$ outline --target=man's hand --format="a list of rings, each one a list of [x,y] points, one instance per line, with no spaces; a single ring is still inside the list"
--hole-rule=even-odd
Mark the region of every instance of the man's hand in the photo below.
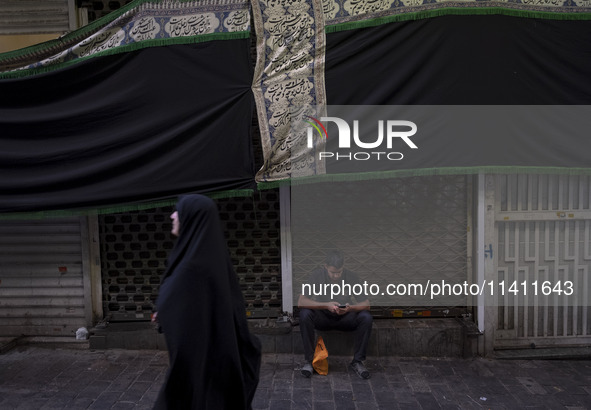
[[[352,312],[352,307],[348,304],[344,305],[340,305],[337,313],[340,315],[343,315],[349,313],[351,310]]]
[[[351,308],[349,304],[343,305],[335,301],[330,301],[332,302],[327,302],[327,310],[331,312],[339,315],[343,315],[347,313],[351,310]]]

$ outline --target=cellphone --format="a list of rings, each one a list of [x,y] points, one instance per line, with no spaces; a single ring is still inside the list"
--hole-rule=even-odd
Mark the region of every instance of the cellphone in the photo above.
[[[343,309],[347,307],[347,305],[338,305],[339,308]]]

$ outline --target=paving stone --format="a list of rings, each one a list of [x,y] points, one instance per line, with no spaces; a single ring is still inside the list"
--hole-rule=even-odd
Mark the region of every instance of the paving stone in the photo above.
[[[328,376],[313,375],[310,379],[302,377],[299,372],[302,357],[289,354],[264,355],[261,370],[261,378],[253,403],[254,410],[314,410],[333,409],[337,410],[458,409],[552,409],[575,410],[591,408],[591,360],[568,361],[564,360],[502,360],[445,358],[386,358],[382,360],[370,358],[365,362],[373,377],[367,380],[359,379],[347,366],[350,358],[332,356]],[[42,348],[32,346],[16,348],[0,356],[0,410],[119,409],[151,409],[166,375],[168,359],[166,352],[117,350],[93,351]]]
[[[448,406],[452,408],[457,407],[457,404],[454,399],[455,393],[453,387],[446,385],[431,385],[431,393],[434,398],[441,407],[444,408]]]
[[[75,398],[67,404],[64,408],[67,409],[87,409],[93,402],[93,400],[89,398]]]
[[[425,410],[433,410],[440,409],[441,407],[438,402],[435,398],[432,393],[416,393],[416,399],[420,405],[421,408]]]
[[[312,404],[313,400],[311,387],[310,389],[294,389],[292,397],[292,406],[295,410],[297,408],[300,409],[312,409]]]
[[[258,388],[255,394],[252,405],[254,409],[267,409],[269,404],[270,398],[270,393],[269,389],[262,388]]]
[[[127,365],[115,364],[110,364],[97,378],[97,380],[110,381],[112,381],[118,377],[127,367]]]
[[[370,379],[366,380],[362,380],[362,382],[369,384],[374,392],[389,391],[391,390],[391,386],[386,377],[382,374],[378,373],[374,373]],[[354,375],[355,379],[361,380],[357,375]]]
[[[552,394],[552,398],[556,401],[562,405],[566,407],[580,407],[584,405],[588,406],[591,405],[591,401],[586,401],[589,399],[587,396],[570,394],[566,392],[559,392],[561,393]]]
[[[120,401],[131,402],[135,403],[139,401],[148,389],[151,383],[145,382],[137,382],[133,383],[122,395]]]
[[[162,369],[161,366],[150,365],[138,376],[138,381],[152,382],[155,381],[158,376],[162,373]]]
[[[420,405],[415,401],[416,402],[406,403],[407,402],[396,403],[395,406],[396,409],[407,410],[415,410],[420,408]],[[380,407],[380,409],[382,408],[384,407]]]
[[[334,391],[334,398],[335,406],[340,410],[342,409],[353,410],[355,409],[355,404],[353,398],[353,393],[350,391]]]
[[[272,399],[269,404],[269,409],[272,410],[291,410],[292,406],[291,405],[292,403],[290,399],[282,399],[274,400]]]
[[[518,381],[532,394],[540,394],[544,395],[548,393],[537,381],[530,377],[517,377]]]
[[[107,410],[112,408],[115,403],[117,403],[122,394],[123,393],[117,392],[109,392],[105,391],[100,395],[97,398],[90,406],[89,409],[96,410],[103,410],[103,409]]]
[[[116,402],[111,409],[112,410],[128,410],[133,409],[135,410],[136,405],[132,402]]]
[[[114,379],[110,386],[106,389],[110,391],[115,391],[124,392],[133,384],[137,377],[137,374],[126,371],[122,373]]]
[[[273,384],[273,388],[269,391],[270,397],[269,395],[269,400],[273,401],[274,400],[280,400],[291,399],[293,389],[293,385],[290,381],[289,383],[283,379],[276,380]]]
[[[356,402],[356,410],[378,410],[379,408],[377,404],[373,402]]]
[[[413,392],[418,393],[427,393],[431,391],[429,384],[425,378],[421,375],[406,375],[407,380],[410,385]]]
[[[341,410],[336,407],[334,402],[332,401],[314,401],[313,404],[313,409],[316,410]]]
[[[384,393],[376,394],[376,401],[378,404],[383,405],[390,403],[395,403],[402,404],[400,403],[409,404],[414,404],[418,407],[417,399],[415,394],[411,393],[404,393],[398,392],[393,394]]]
[[[369,384],[361,385],[357,385],[353,384],[352,387],[353,397],[356,402],[362,402],[366,403],[375,402],[375,398],[372,390]]]
[[[314,381],[312,386],[312,397],[315,402],[326,401],[333,401],[333,392],[330,384],[327,380],[320,382]],[[316,377],[322,377],[321,375]]]
[[[420,370],[417,366],[416,362],[400,362],[399,365],[400,371],[401,369],[402,374],[406,375],[415,374],[420,374]]]
[[[95,381],[88,385],[83,389],[79,393],[78,397],[82,398],[83,397],[94,399],[96,399],[109,387],[111,383],[107,381]]]

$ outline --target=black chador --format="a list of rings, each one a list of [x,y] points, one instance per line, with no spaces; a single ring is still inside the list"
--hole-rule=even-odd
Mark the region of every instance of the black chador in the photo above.
[[[157,301],[158,320],[164,333],[169,353],[170,365],[167,378],[158,396],[154,409],[213,410],[232,410],[249,409],[258,383],[261,353],[260,341],[249,332],[243,298],[224,238],[216,205],[211,199],[200,195],[182,196],[177,205],[178,218],[180,226],[178,240],[168,259],[168,266],[161,284]]]

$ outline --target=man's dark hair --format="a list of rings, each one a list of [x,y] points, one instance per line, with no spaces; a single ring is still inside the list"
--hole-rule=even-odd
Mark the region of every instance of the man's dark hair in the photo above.
[[[327,266],[331,266],[336,268],[339,269],[344,266],[344,257],[343,253],[339,250],[332,250],[327,253],[327,254],[325,258],[325,263]]]

